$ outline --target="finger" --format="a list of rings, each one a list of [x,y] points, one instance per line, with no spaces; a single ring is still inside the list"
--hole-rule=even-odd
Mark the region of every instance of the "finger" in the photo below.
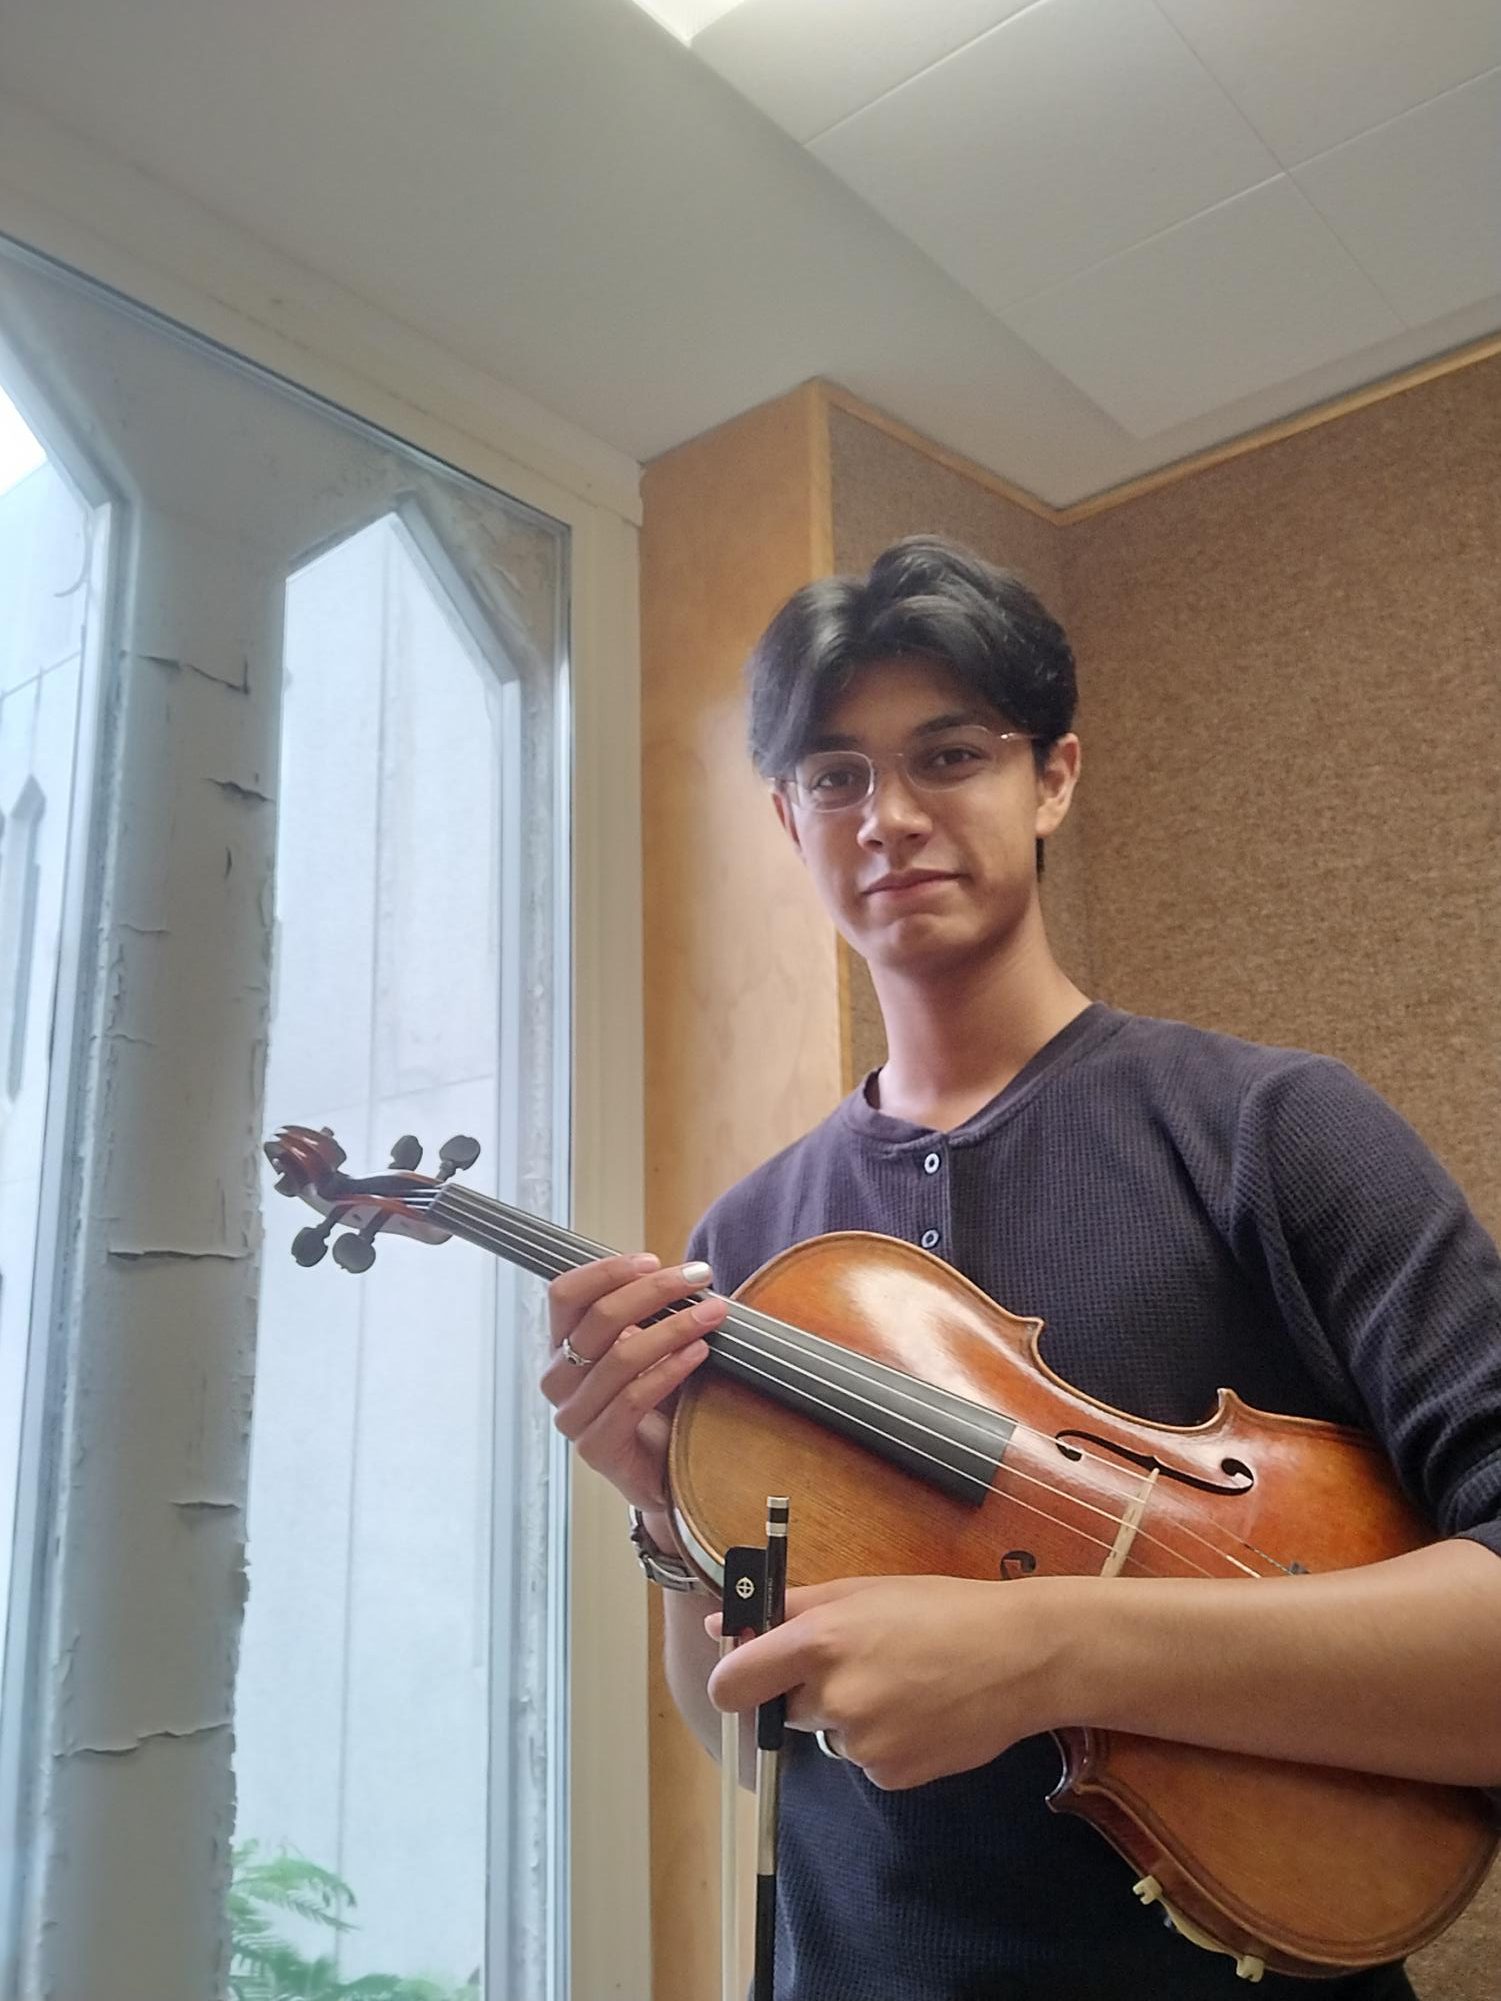
[[[815,1707],[807,1691],[797,1691],[788,1697],[784,1722],[786,1726],[807,1735],[821,1733],[828,1740],[838,1744],[838,1757],[848,1758],[842,1733],[837,1730],[823,1711]]]
[[[786,1595],[785,1615],[789,1618],[816,1608],[891,1583],[890,1577],[859,1576],[829,1580],[818,1584],[789,1588]]]
[[[878,1585],[891,1582],[887,1577],[856,1577],[831,1580],[811,1586],[789,1587],[786,1594],[785,1617],[789,1619],[828,1603],[848,1597]],[[716,1640],[723,1636],[720,1613],[712,1613],[705,1617],[705,1631]]]
[[[749,1711],[774,1697],[800,1688],[814,1670],[815,1662],[809,1643],[810,1637],[806,1620],[794,1618],[766,1633],[744,1642],[715,1666],[707,1685],[709,1697],[719,1711]]]
[[[729,1302],[712,1298],[673,1314],[649,1327],[629,1326],[592,1365],[582,1371],[562,1354],[549,1364],[542,1378],[543,1395],[558,1406],[557,1428],[576,1440],[631,1383],[667,1357],[702,1338],[723,1321]]]
[[[548,1289],[549,1313],[555,1346],[598,1299],[639,1277],[657,1271],[661,1262],[652,1253],[611,1255],[592,1261],[562,1274],[550,1282]]]
[[[712,1277],[709,1265],[696,1261],[660,1270],[612,1290],[594,1302],[567,1332],[573,1350],[588,1361],[597,1361],[627,1329],[638,1328],[702,1290]]]
[[[626,1366],[611,1355],[581,1378],[571,1371],[578,1386],[558,1405],[554,1419],[555,1428],[578,1445],[608,1419],[601,1437],[615,1432],[627,1437],[643,1415],[659,1406],[670,1392],[708,1353],[703,1327],[693,1322],[691,1309],[683,1316],[686,1326],[651,1331],[655,1351]],[[691,1355],[680,1374],[672,1365]],[[623,1344],[631,1348],[637,1335]]]
[[[700,1340],[674,1352],[633,1380],[595,1420],[575,1435],[567,1429],[568,1410],[559,1410],[555,1422],[560,1431],[573,1438],[576,1448],[587,1463],[605,1470],[618,1459],[622,1450],[631,1444],[643,1420],[708,1358],[709,1348]]]

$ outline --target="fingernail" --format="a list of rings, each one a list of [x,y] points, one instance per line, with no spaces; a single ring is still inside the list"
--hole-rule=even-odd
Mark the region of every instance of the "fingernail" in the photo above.
[[[692,1286],[701,1286],[707,1284],[712,1276],[711,1268],[706,1262],[695,1261],[682,1266],[681,1276],[684,1282]]]
[[[715,1298],[701,1303],[694,1308],[692,1318],[695,1322],[707,1326],[716,1325],[723,1311],[722,1303]]]
[[[658,1268],[660,1261],[654,1254],[643,1254],[634,1258],[631,1262],[634,1269],[642,1273],[650,1273]]]

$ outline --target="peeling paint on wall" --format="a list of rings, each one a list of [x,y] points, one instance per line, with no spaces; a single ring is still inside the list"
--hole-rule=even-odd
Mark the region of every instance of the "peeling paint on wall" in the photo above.
[[[22,1992],[29,2001],[211,2001],[226,1990],[228,1944],[225,1905],[234,1823],[232,1718],[240,1623],[247,1587],[243,1525],[256,1320],[261,1079],[269,1009],[274,803],[261,774],[275,768],[282,581],[322,524],[305,518],[254,450],[257,434],[280,421],[298,434],[301,450],[369,466],[384,455],[230,370],[35,275],[2,271],[7,319],[43,357],[59,409],[87,413],[89,434],[129,506],[109,740],[92,1006],[81,1037],[83,1093],[77,1109],[76,1226],[60,1336],[64,1370],[40,1708]]]
[[[227,1718],[219,1721],[174,1729],[163,1728],[146,1732],[128,1743],[112,1744],[77,1744],[60,1750],[53,1755],[64,1758],[100,1757],[119,1758],[136,1756],[146,1745],[165,1739],[180,1740],[210,1735],[233,1728],[231,1720]]]
[[[228,798],[243,804],[257,806],[275,804],[270,796],[252,787],[243,786],[236,781],[212,778],[211,782]]]
[[[185,1248],[177,1247],[127,1247],[110,1245],[107,1254],[111,1260],[130,1262],[158,1262],[176,1260],[241,1260],[251,1255],[249,1247],[230,1248],[218,1247]]]
[[[168,673],[196,675],[212,684],[237,694],[246,695],[250,694],[249,661],[248,656],[242,656],[240,678],[232,680],[199,667],[192,662],[150,653],[143,653],[135,657]]]

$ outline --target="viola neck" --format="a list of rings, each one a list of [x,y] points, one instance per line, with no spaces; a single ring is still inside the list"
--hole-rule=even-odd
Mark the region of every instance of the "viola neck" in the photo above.
[[[1015,1427],[1010,1419],[885,1364],[739,1303],[732,1303],[722,1327],[707,1336],[711,1365],[771,1399],[856,1442],[953,1497],[979,1504],[989,1491]],[[439,1226],[547,1281],[611,1253],[609,1248],[455,1182],[445,1183],[426,1213]],[[660,1319],[699,1294],[666,1306],[652,1319]]]
[[[567,1271],[612,1254],[609,1248],[595,1243],[571,1231],[451,1180],[443,1185],[425,1215],[451,1233],[492,1252],[547,1282]]]

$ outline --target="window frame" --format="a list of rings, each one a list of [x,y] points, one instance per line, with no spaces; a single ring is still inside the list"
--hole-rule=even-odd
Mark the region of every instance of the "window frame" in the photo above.
[[[51,271],[61,266],[151,313],[565,524],[571,536],[570,662],[561,727],[571,732],[565,862],[571,909],[571,1211],[574,1227],[601,1240],[635,1246],[643,1232],[639,693],[636,470],[601,446],[570,461],[568,428],[357,302],[167,191],[136,176],[126,194],[106,164],[29,119],[19,146],[0,163],[0,233]],[[610,1634],[610,1647],[570,1646],[570,1992],[583,1997],[650,1993],[647,1608],[615,1495],[576,1461],[570,1475],[572,1634]],[[27,1433],[35,1439],[59,1386],[42,1383]],[[74,952],[86,933],[82,907],[69,911]],[[97,868],[77,871],[94,895]]]
[[[0,1853],[22,1856],[29,1800],[28,1769],[36,1713],[28,1670],[39,1641],[42,1614],[42,1537],[54,1510],[48,1442],[61,1388],[50,1324],[41,1333],[33,1326],[17,1428],[16,1477],[6,1619],[0,1627],[0,1690],[10,1694],[0,1713]],[[85,779],[72,785],[64,837],[66,857],[54,999],[48,1029],[50,1043],[35,1251],[31,1280],[32,1301],[55,1299],[67,1257],[56,1226],[67,1202],[73,1164],[68,1139],[78,1077],[77,1039],[89,1000],[90,937],[97,920],[98,872],[93,864],[99,801],[96,787]],[[93,773],[106,735],[104,662],[115,621],[120,500],[68,430],[64,416],[49,409],[20,357],[0,338],[0,353],[13,401],[19,387],[29,425],[46,446],[49,458],[92,516],[86,586],[97,613],[84,632],[73,762],[78,775]],[[11,1963],[25,1902],[25,1878],[20,1865],[0,1871],[0,1991],[11,1992]]]

